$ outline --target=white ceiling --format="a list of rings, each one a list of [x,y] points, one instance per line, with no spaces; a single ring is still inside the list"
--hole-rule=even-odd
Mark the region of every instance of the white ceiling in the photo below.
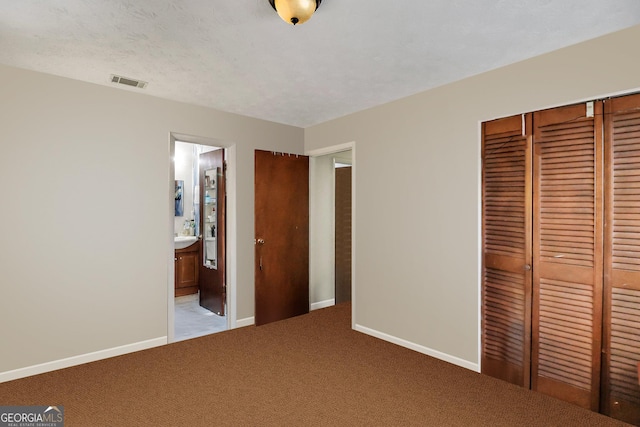
[[[111,73],[149,82],[147,89],[120,88],[300,127],[306,127],[413,94],[460,79],[640,23],[640,0],[325,0],[309,22],[294,27],[283,22],[265,0],[0,0],[0,63],[110,86]]]

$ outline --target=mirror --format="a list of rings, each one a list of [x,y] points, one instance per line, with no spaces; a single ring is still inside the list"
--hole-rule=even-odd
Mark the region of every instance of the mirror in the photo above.
[[[184,215],[184,180],[175,180],[175,216],[179,217]]]
[[[203,250],[204,254],[204,266],[210,268],[217,269],[217,182],[218,168],[205,170],[204,176],[205,180],[204,185],[204,193],[203,216],[204,229],[201,231],[205,242]]]

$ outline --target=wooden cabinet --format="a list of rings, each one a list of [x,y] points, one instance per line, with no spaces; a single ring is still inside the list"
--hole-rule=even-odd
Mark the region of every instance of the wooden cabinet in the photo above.
[[[200,242],[197,242],[185,248],[175,250],[175,256],[174,260],[175,270],[175,297],[198,293],[199,264]]]

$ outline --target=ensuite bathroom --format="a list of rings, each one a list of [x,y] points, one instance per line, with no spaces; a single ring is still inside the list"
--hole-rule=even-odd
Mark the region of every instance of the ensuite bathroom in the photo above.
[[[174,261],[175,272],[174,327],[174,341],[180,341],[227,330],[226,299],[224,284],[216,287],[216,282],[224,282],[224,262],[224,258],[219,259],[224,251],[224,239],[220,238],[220,231],[224,232],[224,212],[221,217],[219,210],[224,210],[224,192],[218,197],[219,189],[224,183],[219,179],[224,176],[221,165],[212,164],[210,158],[224,158],[224,149],[180,141],[175,141],[174,167],[175,173]]]

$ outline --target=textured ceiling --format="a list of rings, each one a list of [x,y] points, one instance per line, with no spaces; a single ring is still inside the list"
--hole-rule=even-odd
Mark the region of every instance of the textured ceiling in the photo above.
[[[381,104],[460,79],[640,23],[640,0],[325,0],[309,22],[295,27],[284,23],[265,0],[0,0],[0,63],[106,85],[112,73],[149,82],[147,89],[120,88],[292,125],[305,127]]]

